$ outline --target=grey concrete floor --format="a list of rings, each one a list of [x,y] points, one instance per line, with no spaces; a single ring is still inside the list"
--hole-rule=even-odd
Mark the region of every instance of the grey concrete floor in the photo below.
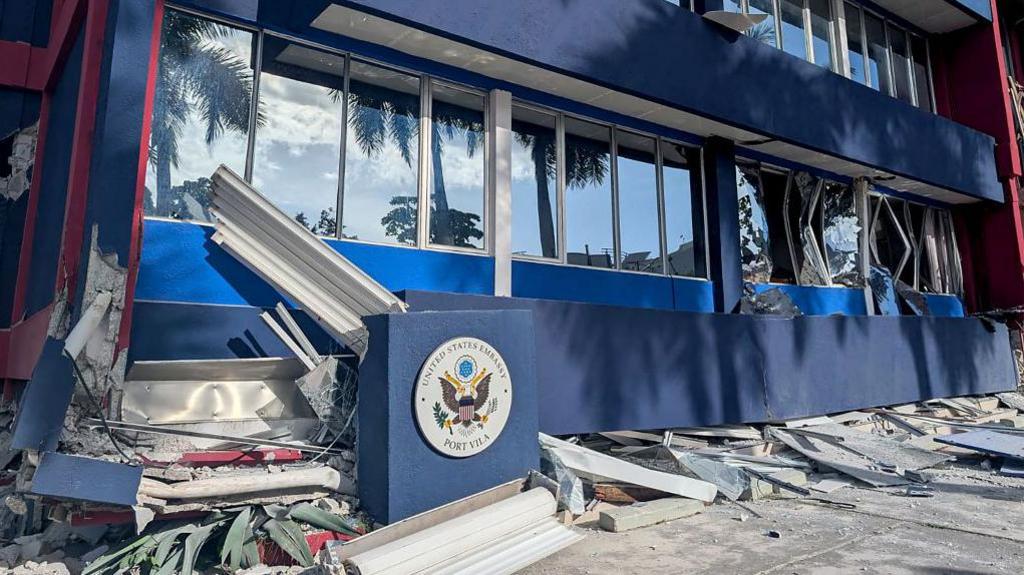
[[[596,525],[582,526],[586,539],[522,571],[524,575],[559,574],[669,575],[684,574],[940,574],[959,575],[1024,573],[1024,480],[1002,477],[979,467],[954,464],[948,468],[931,470],[936,494],[933,498],[909,498],[899,489],[844,488],[821,498],[854,504],[856,509],[844,510],[817,503],[785,499],[742,503],[746,508],[720,501],[698,516],[620,534],[602,532]],[[770,538],[767,531],[777,531],[782,537]]]

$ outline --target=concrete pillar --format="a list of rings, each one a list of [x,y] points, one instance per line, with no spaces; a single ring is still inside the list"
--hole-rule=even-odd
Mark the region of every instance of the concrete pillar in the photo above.
[[[511,243],[512,221],[511,178],[511,93],[503,90],[492,90],[489,95],[488,111],[490,130],[488,141],[487,233],[488,249],[495,259],[494,285],[494,296],[511,296]]]
[[[741,299],[743,280],[740,241],[737,191],[735,169],[735,148],[732,141],[712,136],[707,140],[703,149],[702,166],[704,180],[707,233],[706,237],[708,258],[707,265],[709,279],[713,282],[715,311],[729,313],[735,309]]]

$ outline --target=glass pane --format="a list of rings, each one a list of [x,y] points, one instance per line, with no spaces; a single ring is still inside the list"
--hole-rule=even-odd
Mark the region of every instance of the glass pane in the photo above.
[[[432,197],[430,217],[430,240],[432,244],[472,248],[483,248],[483,224],[485,173],[484,135],[485,129],[483,96],[436,84],[433,88],[432,119]]]
[[[850,66],[850,78],[862,84],[867,84],[866,75],[866,68],[864,56],[864,49],[862,38],[861,13],[858,7],[849,3],[845,3],[845,13],[847,44],[847,50]]]
[[[744,280],[753,283],[769,283],[772,275],[772,260],[769,249],[769,235],[768,224],[764,209],[764,202],[758,168],[751,166],[738,165],[736,169],[741,252]]]
[[[619,220],[621,269],[645,272],[661,272],[660,230],[658,212],[657,176],[655,140],[623,131],[618,131],[616,136],[619,201]]]
[[[788,53],[803,59],[808,59],[806,44],[802,6],[803,0],[780,0],[783,50]]]
[[[724,0],[723,5],[723,10],[728,12],[737,13],[741,13],[742,11],[741,0]]]
[[[277,206],[318,235],[332,236],[336,234],[336,211],[342,127],[344,58],[293,44],[271,37],[265,37],[264,43],[260,90],[262,123],[256,127],[253,172],[253,184]]]
[[[671,142],[663,141],[662,150],[665,220],[667,244],[667,259],[668,271],[671,275],[692,277],[696,275],[695,268],[694,235],[693,228],[691,174],[687,163],[686,150],[683,146]]]
[[[240,174],[244,173],[246,156],[253,82],[252,44],[253,34],[169,9],[165,14],[162,25],[159,67],[155,93],[146,180],[145,213],[149,215],[208,221],[210,177],[221,163]]]
[[[565,118],[565,187],[567,264],[606,268],[614,268],[613,253],[611,174],[610,169],[610,137],[609,128],[573,118]]]
[[[876,89],[886,94],[892,94],[891,85],[891,77],[889,69],[887,44],[886,43],[884,23],[881,19],[869,13],[864,13],[867,38],[870,75],[872,86]]]
[[[892,50],[892,59],[895,82],[896,96],[901,100],[910,103],[913,97],[911,87],[911,67],[908,42],[905,31],[892,25],[888,25],[889,40]]]
[[[911,36],[911,44],[913,63],[913,67],[918,106],[929,111],[933,110],[933,106],[931,92],[931,81],[928,68],[928,55],[926,42],[922,37]]]
[[[776,24],[774,16],[774,8],[772,0],[749,0],[749,6],[748,13],[756,15],[761,14],[769,15],[763,22],[753,27],[747,32],[749,36],[757,40],[773,46],[777,46],[776,31]]]
[[[557,166],[555,116],[525,108],[512,106],[512,157],[511,180],[512,210],[512,254],[558,258]]]
[[[420,103],[418,78],[353,60],[350,66],[342,222],[342,236],[351,239],[415,245],[417,240],[417,213]]]
[[[814,63],[824,68],[832,69],[831,28],[831,13],[829,0],[809,0],[812,38],[811,36],[814,59]]]

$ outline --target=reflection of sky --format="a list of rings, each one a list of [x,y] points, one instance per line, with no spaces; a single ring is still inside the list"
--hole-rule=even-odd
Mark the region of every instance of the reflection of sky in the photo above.
[[[668,252],[674,251],[683,245],[693,241],[692,208],[692,201],[690,175],[687,169],[672,167],[666,164],[663,168],[664,173],[663,177],[665,192],[666,229]]]
[[[171,166],[171,186],[177,186],[188,180],[195,180],[202,177],[209,178],[219,165],[223,164],[241,175],[244,171],[247,143],[247,134],[233,131],[225,131],[209,146],[205,143],[206,127],[196,109],[195,102],[193,102],[178,139],[178,166]],[[222,34],[206,41],[206,45],[227,50],[246,64],[246,69],[251,70],[251,51],[252,33],[225,27],[221,27]],[[154,205],[157,201],[156,170],[150,163],[147,167],[145,185],[152,192]]]
[[[772,45],[777,45],[775,30],[774,9],[772,0],[749,0],[748,7],[748,13],[755,15],[766,15],[770,16],[760,24],[750,30],[753,32],[759,32],[763,30],[771,31],[760,36],[760,40]]]
[[[447,130],[442,129],[440,138],[436,140],[434,154],[439,154],[441,175],[449,209],[477,215],[480,219],[475,222],[475,228],[483,232],[484,164],[484,137],[482,132],[477,132],[474,151],[470,156],[469,140],[467,132],[454,129],[449,138]],[[483,240],[475,237],[467,237],[463,239],[473,247],[479,248],[483,247]],[[480,111],[478,121],[483,125],[483,115]]]
[[[646,162],[632,159],[619,155],[618,160],[620,223],[620,240],[623,257],[634,256],[629,267],[637,271],[651,271],[634,262],[644,252],[648,253],[643,259],[660,258],[656,170],[653,155]]]
[[[301,212],[311,225],[316,224],[322,210],[332,210],[336,208],[340,148],[342,103],[331,101],[329,88],[263,73],[260,85],[260,97],[266,119],[265,124],[257,129],[253,175],[254,186],[292,217]]]
[[[768,226],[765,212],[761,203],[760,195],[756,187],[760,183],[748,181],[746,174],[737,167],[736,172],[738,192],[739,199],[748,198],[752,209],[752,216],[748,226],[741,226],[742,240],[745,246],[755,253],[761,252],[754,240],[759,231],[767,243],[768,237]],[[751,173],[751,178],[756,178],[756,170]]]
[[[803,59],[807,59],[805,40],[803,26],[802,1],[798,4],[792,0],[781,0],[780,4],[781,10],[783,50],[788,53]]]
[[[531,147],[522,145],[514,136],[511,142],[512,153],[511,172],[512,217],[512,253],[539,256],[544,255],[542,251],[538,205],[538,189]],[[555,233],[555,244],[557,247],[557,204],[556,200],[557,189],[554,177],[551,173],[547,179],[548,201],[552,218],[551,225]]]
[[[581,186],[568,186],[565,192],[566,216],[566,238],[567,252],[571,253],[597,255],[613,252],[611,177],[609,169],[601,183],[589,182]],[[610,160],[610,154],[605,154],[601,160],[608,167]],[[572,146],[572,142],[567,139],[566,147]]]
[[[812,48],[814,52],[815,63],[820,66],[831,69],[831,54],[829,36],[829,31],[830,23],[829,19],[830,11],[827,0],[811,0],[810,4],[812,37]]]

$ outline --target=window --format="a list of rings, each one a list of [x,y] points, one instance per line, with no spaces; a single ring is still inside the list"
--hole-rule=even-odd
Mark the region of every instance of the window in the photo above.
[[[752,283],[785,283],[801,285],[862,287],[860,240],[862,229],[856,207],[856,195],[852,186],[820,178],[805,172],[788,172],[738,160],[737,175],[741,252],[745,281]]]
[[[885,94],[893,95],[888,50],[884,21],[880,18],[870,13],[864,13],[864,25],[866,34],[868,66],[870,85]]]
[[[625,270],[660,273],[662,258],[660,240],[659,209],[656,152],[656,141],[652,138],[638,135],[622,130],[616,130],[616,157],[618,192],[620,248],[621,269]]]
[[[432,174],[430,220],[430,242],[437,245],[482,249],[484,236],[482,216],[484,205],[485,183],[484,135],[485,131],[484,96],[435,83],[432,88]]]
[[[872,223],[869,238],[869,246],[873,274],[892,278],[917,291],[939,294],[960,294],[962,290],[962,275],[951,215],[948,210],[926,206],[905,200],[875,194],[870,198]]]
[[[417,245],[420,91],[418,77],[354,60],[350,64],[347,103],[347,125],[342,203],[342,237],[369,241]]]
[[[911,35],[911,47],[914,83],[916,94],[916,103],[919,107],[930,111],[934,110],[934,103],[932,95],[932,88],[927,45],[926,41],[922,38],[917,36]]]
[[[264,40],[259,86],[263,121],[256,126],[252,179],[255,186],[276,205],[318,235],[335,236],[337,216],[335,212],[339,188],[339,160],[341,148],[345,58],[269,37]]]
[[[586,121],[566,117],[565,122],[565,176],[566,180],[565,203],[567,264],[606,268],[616,267],[613,232],[610,128]]]
[[[768,16],[764,21],[750,29],[747,33],[753,38],[764,43],[778,47],[776,12],[774,0],[746,0],[748,4],[747,7],[747,13],[757,15],[763,14]]]
[[[557,156],[556,119],[553,115],[515,104],[512,109],[512,156],[511,179],[512,211],[512,254],[535,256],[554,259],[559,257],[558,245]]]
[[[810,60],[807,50],[803,13],[803,0],[779,0],[782,26],[781,31],[782,47],[785,52],[806,60]]]
[[[697,276],[693,212],[694,190],[700,190],[699,169],[689,167],[699,165],[698,155],[693,151],[673,142],[662,140],[661,144],[666,246],[666,265],[668,274],[678,276]]]
[[[832,42],[832,18],[830,4],[830,0],[808,0],[808,12],[810,20],[811,42],[813,62],[826,69],[833,69]]]
[[[146,180],[145,215],[208,221],[210,176],[221,163],[239,173],[245,172],[253,89],[253,33],[185,14],[168,10],[162,23],[160,55],[154,100]]]
[[[847,47],[847,55],[849,62],[849,77],[862,84],[868,85],[866,59],[863,38],[863,31],[860,8],[846,1],[845,5],[845,12]]]
[[[915,95],[912,89],[911,64],[907,34],[904,30],[888,23],[887,28],[889,41],[891,49],[891,53],[894,81],[895,94],[897,98],[909,103],[913,103]]]

